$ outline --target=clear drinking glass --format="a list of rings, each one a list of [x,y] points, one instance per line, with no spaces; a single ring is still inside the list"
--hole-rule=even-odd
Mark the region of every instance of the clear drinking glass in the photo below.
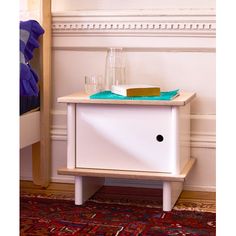
[[[90,95],[98,92],[102,91],[103,87],[103,79],[101,75],[91,75],[89,76],[85,76],[85,92]]]
[[[114,85],[124,84],[125,82],[125,60],[123,50],[122,48],[109,48],[108,53],[107,51],[106,62],[105,81],[105,90],[111,90],[111,86]]]

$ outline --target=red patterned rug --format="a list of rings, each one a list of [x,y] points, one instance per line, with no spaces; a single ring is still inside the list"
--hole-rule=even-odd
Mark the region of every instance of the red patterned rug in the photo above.
[[[160,197],[155,208],[154,202],[150,202],[149,195],[142,194],[143,198],[139,198],[140,193],[132,196],[132,201],[124,199],[129,199],[124,192],[119,196],[106,191],[106,194],[103,192],[96,194],[88,201],[81,206],[76,206],[72,200],[45,198],[41,196],[30,196],[22,195],[20,203],[20,235],[25,236],[49,235],[54,236],[80,235],[85,236],[93,235],[100,236],[151,236],[155,235],[176,236],[212,236],[216,235],[215,221],[216,217],[215,213],[209,212],[182,210],[173,210],[170,212],[163,212],[159,205]]]

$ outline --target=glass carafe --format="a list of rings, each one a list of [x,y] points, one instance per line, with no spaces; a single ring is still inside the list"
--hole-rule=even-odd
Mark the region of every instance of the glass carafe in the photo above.
[[[105,81],[105,90],[111,90],[112,85],[117,85],[126,83],[125,82],[125,61],[124,54],[122,48],[109,48],[108,52],[107,50],[106,62]]]

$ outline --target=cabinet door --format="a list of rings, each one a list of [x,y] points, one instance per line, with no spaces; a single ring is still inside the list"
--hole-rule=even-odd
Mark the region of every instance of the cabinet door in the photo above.
[[[157,106],[122,105],[78,104],[76,108],[76,167],[109,169],[128,170],[152,171],[165,172],[171,172],[171,142],[173,142],[171,132],[171,107]]]

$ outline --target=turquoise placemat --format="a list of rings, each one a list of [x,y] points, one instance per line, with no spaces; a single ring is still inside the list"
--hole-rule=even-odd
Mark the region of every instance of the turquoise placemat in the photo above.
[[[110,91],[104,91],[94,94],[90,96],[90,99],[105,99],[122,100],[171,100],[178,94],[179,90],[179,89],[176,90],[164,92],[161,92],[160,96],[146,96],[132,97],[128,97],[115,94]]]

